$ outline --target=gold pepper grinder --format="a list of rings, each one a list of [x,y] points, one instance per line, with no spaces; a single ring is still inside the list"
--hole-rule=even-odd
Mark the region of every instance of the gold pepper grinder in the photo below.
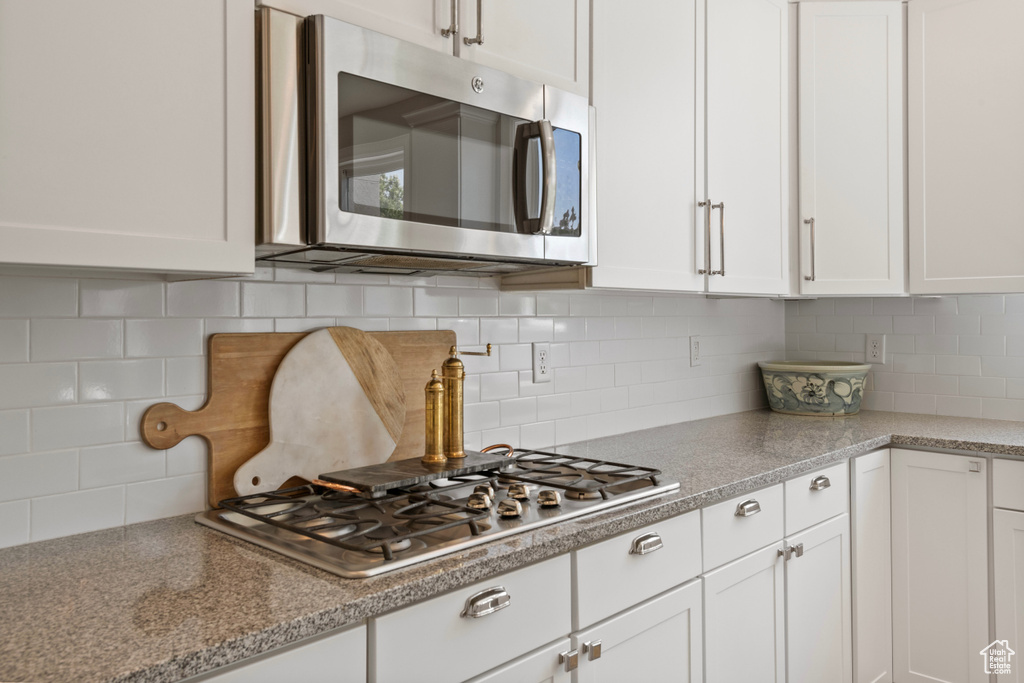
[[[444,418],[445,411],[444,400],[445,392],[444,385],[436,370],[433,370],[431,378],[425,387],[425,452],[421,460],[424,464],[443,464],[448,460],[443,452]]]
[[[465,369],[456,346],[451,346],[449,358],[443,362],[441,374],[444,387],[444,455],[449,459],[465,458],[463,415]],[[485,352],[461,352],[465,355],[491,356],[491,344],[487,344]]]

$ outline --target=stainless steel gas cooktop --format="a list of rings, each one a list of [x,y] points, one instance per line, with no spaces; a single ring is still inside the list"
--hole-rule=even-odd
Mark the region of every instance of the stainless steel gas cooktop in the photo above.
[[[482,543],[653,496],[663,495],[679,488],[678,482],[660,480],[660,470],[606,461],[538,451],[524,451],[508,466],[391,490],[385,496],[372,498],[357,492],[335,490],[313,484],[221,501],[222,508],[199,514],[195,521],[346,578],[366,577],[421,562]]]

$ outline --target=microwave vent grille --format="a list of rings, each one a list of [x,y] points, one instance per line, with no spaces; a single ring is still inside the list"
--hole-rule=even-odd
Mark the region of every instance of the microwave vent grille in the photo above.
[[[421,270],[452,270],[480,268],[481,264],[467,261],[451,259],[435,259],[420,257],[410,257],[398,255],[374,255],[367,257],[345,261],[343,265],[349,267],[355,266],[369,268],[399,268]]]

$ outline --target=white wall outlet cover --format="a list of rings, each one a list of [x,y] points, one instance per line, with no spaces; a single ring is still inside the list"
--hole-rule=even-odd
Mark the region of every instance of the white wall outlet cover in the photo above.
[[[534,342],[532,345],[532,355],[533,383],[545,383],[552,381],[553,371],[550,364],[550,343],[546,342]]]
[[[701,365],[703,354],[701,347],[701,337],[697,336],[689,336],[690,358],[690,366],[693,367]]]
[[[885,334],[867,334],[865,346],[865,361],[870,364],[885,364]]]

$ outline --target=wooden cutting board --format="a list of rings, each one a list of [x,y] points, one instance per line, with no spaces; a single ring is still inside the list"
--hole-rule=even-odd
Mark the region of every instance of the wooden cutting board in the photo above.
[[[141,428],[143,441],[154,448],[169,449],[191,434],[202,436],[209,444],[208,469],[208,499],[212,507],[218,507],[219,501],[236,496],[233,480],[236,469],[270,443],[269,400],[273,378],[283,358],[308,333],[255,333],[251,334],[215,334],[210,337],[208,356],[208,401],[198,411],[186,411],[171,403],[154,404],[144,414]],[[453,331],[368,332],[395,360],[406,398],[405,417],[397,447],[387,460],[392,461],[422,456],[424,449],[424,411],[423,390],[433,369],[439,369],[457,339]]]

